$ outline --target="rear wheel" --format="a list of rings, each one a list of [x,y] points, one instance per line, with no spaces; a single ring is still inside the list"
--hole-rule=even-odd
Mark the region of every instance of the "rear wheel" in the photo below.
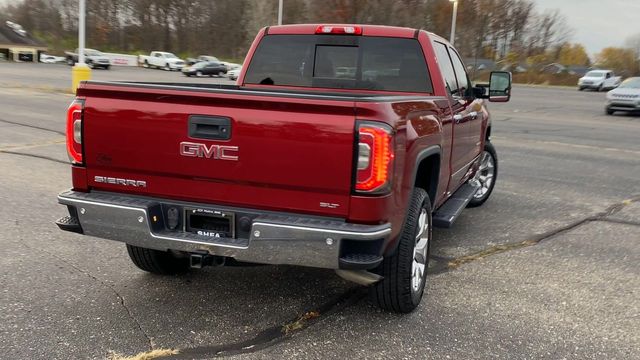
[[[197,77],[202,77],[203,75],[204,74],[200,71],[197,71],[196,74]]]
[[[376,272],[383,276],[382,280],[371,287],[369,291],[371,301],[384,310],[402,313],[412,312],[419,304],[422,298],[426,282],[426,275],[428,266],[429,252],[432,234],[432,221],[430,200],[425,190],[416,187],[413,192],[409,210],[403,230],[400,236],[396,251],[391,255],[385,258]]]
[[[607,115],[612,115],[616,112],[614,110],[607,108],[606,107],[605,111]]]
[[[469,203],[467,207],[476,207],[482,205],[490,196],[493,190],[497,176],[498,170],[498,163],[497,154],[493,145],[488,141],[486,141],[483,153],[481,155],[481,161],[480,166],[474,177],[469,181],[480,186]]]
[[[133,263],[140,269],[151,273],[163,275],[169,275],[183,273],[189,270],[190,266],[188,258],[178,258],[169,252],[139,247],[127,244],[127,251]]]
[[[166,62],[164,69],[164,70],[169,71],[171,71],[171,68],[169,64],[167,63]]]

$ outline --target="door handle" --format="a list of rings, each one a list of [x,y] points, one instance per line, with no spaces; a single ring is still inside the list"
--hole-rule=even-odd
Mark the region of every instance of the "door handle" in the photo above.
[[[188,133],[191,138],[214,140],[229,140],[231,136],[231,119],[226,117],[191,115],[188,121]]]

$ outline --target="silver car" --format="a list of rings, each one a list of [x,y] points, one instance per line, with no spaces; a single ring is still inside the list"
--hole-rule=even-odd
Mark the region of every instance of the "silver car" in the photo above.
[[[633,77],[627,79],[617,88],[608,92],[606,98],[607,98],[606,111],[607,115],[613,115],[616,111],[633,112],[640,112],[640,77]]]

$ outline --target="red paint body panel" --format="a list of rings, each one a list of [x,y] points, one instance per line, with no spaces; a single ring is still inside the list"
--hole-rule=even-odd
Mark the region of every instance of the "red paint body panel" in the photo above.
[[[172,95],[148,89],[143,94],[137,89],[131,92],[111,86],[88,85],[81,92],[86,97],[84,133],[85,161],[88,171],[89,185],[95,189],[118,190],[121,186],[93,182],[93,176],[107,176],[146,181],[148,187],[134,189],[139,194],[173,197],[208,202],[312,212],[320,211],[319,202],[339,203],[339,208],[322,211],[334,215],[346,215],[351,187],[354,120],[353,101],[308,101],[275,97],[232,96],[188,91]],[[232,135],[230,140],[210,140],[190,138],[188,134],[188,119],[190,115],[221,116],[231,118]],[[213,145],[238,146],[237,161],[180,156],[179,144],[184,141]]]
[[[85,192],[88,191],[87,174],[87,169],[84,167],[72,165],[71,169],[73,190]]]
[[[417,37],[427,62],[434,94],[415,94],[372,91],[332,90],[333,95],[322,93],[323,89],[264,86],[257,85],[230,90],[200,89],[185,86],[138,85],[83,83],[77,94],[86,98],[84,118],[84,156],[86,168],[73,167],[74,189],[82,190],[94,189],[216,204],[338,217],[354,223],[373,224],[392,223],[392,235],[388,247],[393,247],[396,236],[400,233],[416,178],[418,163],[425,151],[435,149],[440,165],[434,204],[437,208],[467,179],[482,148],[488,121],[488,114],[481,99],[457,103],[447,92],[432,44],[433,39],[447,43],[433,34],[412,29],[362,25],[363,34],[346,36],[379,36],[409,38]],[[355,135],[356,119],[387,123],[393,130],[395,156],[390,193],[381,195],[356,195],[353,190]],[[188,121],[190,115],[220,116],[231,118],[232,134],[230,140],[218,141],[189,138]],[[238,146],[237,161],[180,156],[179,144],[184,141],[213,145]],[[249,51],[237,84],[243,84],[244,73],[261,39],[268,34],[314,34],[318,24],[272,27],[260,31]],[[94,182],[95,175],[147,181],[146,189]],[[455,114],[476,109],[480,115],[478,119],[459,124],[452,121]],[[338,204],[336,207],[321,207],[320,203]]]

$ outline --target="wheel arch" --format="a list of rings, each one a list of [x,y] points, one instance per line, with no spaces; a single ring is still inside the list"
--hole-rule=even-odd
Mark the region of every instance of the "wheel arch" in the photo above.
[[[441,160],[441,148],[438,146],[432,146],[420,152],[416,158],[414,170],[413,183],[414,187],[423,188],[429,196],[431,202],[435,207],[439,184]]]
[[[441,160],[441,147],[438,145],[434,145],[420,151],[417,155],[415,161],[407,160],[406,167],[413,166],[405,170],[405,177],[404,184],[410,186],[413,191],[414,186],[423,189],[427,192],[432,208],[436,206],[436,200],[438,192]],[[384,256],[390,256],[396,252],[399,242],[397,238],[390,241],[385,247]],[[403,219],[401,223],[401,228],[404,228],[411,203],[411,190],[406,198],[405,207],[401,210],[403,214]]]

